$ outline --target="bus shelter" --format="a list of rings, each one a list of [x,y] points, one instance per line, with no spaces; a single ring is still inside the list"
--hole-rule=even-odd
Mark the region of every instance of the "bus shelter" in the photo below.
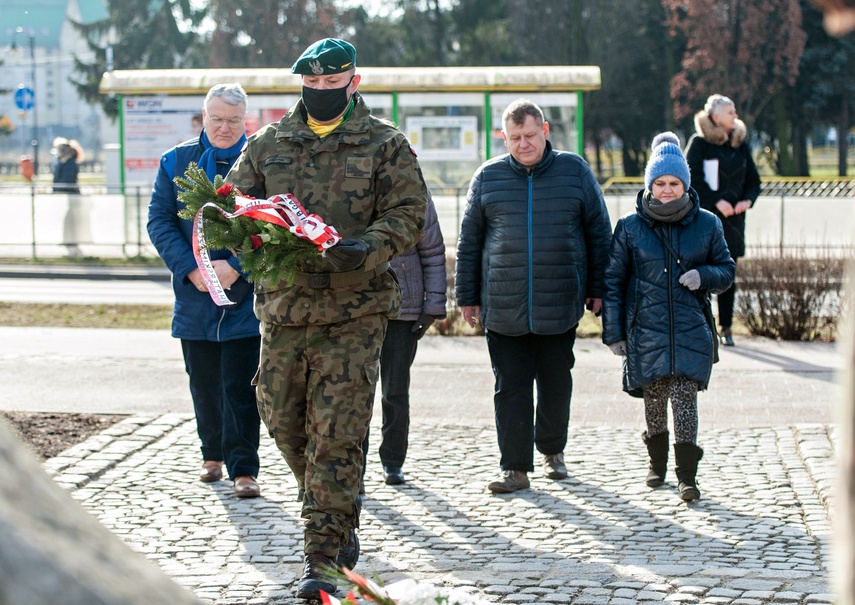
[[[542,107],[550,124],[550,138],[556,148],[584,153],[583,92],[600,88],[600,68],[595,66],[488,66],[480,67],[366,67],[357,69],[363,75],[359,90],[375,115],[392,120],[407,136],[418,153],[427,184],[436,189],[465,188],[475,169],[485,160],[506,152],[501,135],[501,113],[510,102],[524,96]],[[191,116],[200,112],[204,96],[213,84],[238,81],[250,96],[246,122],[248,135],[267,123],[278,121],[300,96],[301,80],[288,69],[182,69],[178,70],[118,70],[105,73],[99,86],[102,93],[118,96],[120,140],[115,176],[109,180],[127,185],[149,185],[153,183],[161,154],[173,145],[190,137]]]

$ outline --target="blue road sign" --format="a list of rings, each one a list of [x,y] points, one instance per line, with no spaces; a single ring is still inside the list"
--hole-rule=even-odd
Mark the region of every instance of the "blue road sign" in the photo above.
[[[14,95],[16,107],[21,110],[29,110],[33,108],[35,97],[34,92],[31,88],[23,86],[19,86]]]

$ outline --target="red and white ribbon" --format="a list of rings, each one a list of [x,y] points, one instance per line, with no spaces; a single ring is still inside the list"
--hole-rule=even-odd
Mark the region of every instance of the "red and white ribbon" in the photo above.
[[[320,251],[327,249],[338,243],[342,239],[333,226],[327,225],[317,214],[308,214],[299,201],[293,194],[282,194],[263,200],[240,196],[235,197],[236,206],[240,209],[249,209],[247,214],[252,218],[269,222],[288,228],[295,236],[314,242]]]
[[[227,306],[236,304],[228,298],[218,278],[211,262],[204,233],[204,210],[209,207],[214,208],[227,219],[233,219],[245,215],[256,220],[261,220],[282,226],[298,237],[314,242],[320,251],[330,248],[342,239],[334,227],[325,224],[319,216],[307,213],[295,196],[291,194],[275,195],[265,201],[242,196],[235,196],[236,211],[231,214],[213,202],[206,203],[198,210],[194,218],[192,233],[192,243],[195,260],[212,300],[219,306]]]

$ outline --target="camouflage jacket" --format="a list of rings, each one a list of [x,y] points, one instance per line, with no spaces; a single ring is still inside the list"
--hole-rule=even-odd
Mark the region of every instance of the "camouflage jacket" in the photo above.
[[[427,192],[415,153],[402,133],[389,123],[370,115],[368,107],[357,92],[355,107],[349,119],[322,140],[306,124],[304,107],[301,100],[277,123],[269,124],[251,136],[242,154],[225,179],[245,194],[258,198],[267,198],[277,194],[292,193],[300,200],[307,212],[317,214],[345,238],[359,238],[368,246],[368,256],[359,273],[337,274],[331,264],[321,256],[306,262],[300,271],[305,274],[329,274],[330,278],[357,283],[323,288],[324,279],[312,280],[316,288],[305,284],[263,283],[256,285],[255,312],[262,321],[282,325],[327,324],[375,313],[396,317],[400,307],[400,291],[392,273],[386,270],[388,261],[416,244],[424,227]]]

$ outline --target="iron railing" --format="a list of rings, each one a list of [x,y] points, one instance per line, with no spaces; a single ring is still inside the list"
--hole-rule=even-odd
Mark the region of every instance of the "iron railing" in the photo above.
[[[152,189],[148,186],[80,185],[80,194],[54,193],[51,184],[22,184],[0,183],[0,256],[42,258],[70,256],[131,257],[156,257],[157,253],[150,241],[146,228],[147,209]],[[775,248],[779,250],[798,248],[827,248],[850,249],[855,239],[855,193],[852,179],[767,179],[757,203],[747,216],[747,243],[749,247]],[[467,189],[463,187],[433,187],[431,191],[447,247],[455,247],[465,206]],[[636,194],[642,185],[638,179],[613,179],[603,185],[604,195],[613,223],[622,215],[634,211]]]

